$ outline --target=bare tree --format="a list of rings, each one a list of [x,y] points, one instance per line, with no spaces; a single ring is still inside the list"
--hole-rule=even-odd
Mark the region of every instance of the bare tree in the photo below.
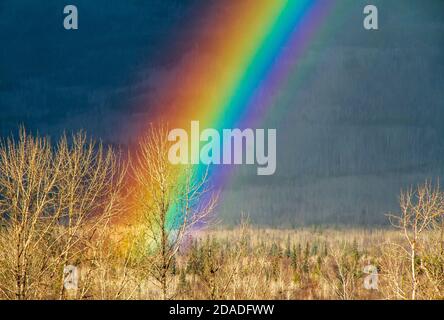
[[[423,259],[418,253],[427,249],[424,244],[425,239],[424,234],[428,231],[432,230],[438,220],[442,219],[444,212],[444,195],[439,189],[439,185],[433,186],[431,181],[426,181],[423,185],[419,185],[416,190],[411,189],[401,192],[400,198],[401,216],[389,215],[389,218],[392,225],[401,230],[404,237],[407,241],[408,245],[408,249],[400,248],[408,255],[410,267],[410,276],[411,290],[410,298],[414,300],[417,296],[419,283],[418,276],[418,269],[425,265]]]
[[[92,140],[88,141],[85,134],[79,133],[73,137],[70,145],[64,136],[57,147],[57,156],[63,159],[63,172],[58,189],[58,200],[63,209],[60,218],[62,222],[64,235],[61,246],[63,250],[60,254],[62,264],[67,265],[70,261],[83,260],[79,258],[88,253],[87,249],[99,244],[106,233],[110,219],[122,210],[121,203],[122,189],[126,168],[122,163],[111,148],[105,149],[101,144],[97,144]],[[65,287],[62,280],[59,287],[59,298],[63,297]]]
[[[221,245],[209,238],[201,248],[203,255],[201,270],[197,270],[198,279],[205,287],[206,291],[205,298],[212,300],[222,299],[226,298],[231,288],[235,297],[236,289],[231,286],[241,285],[243,281],[247,280],[248,285],[242,291],[247,291],[256,285],[254,279],[246,279],[246,273],[242,274],[243,268],[256,268],[255,278],[263,270],[257,266],[260,259],[252,259],[249,254],[249,239],[251,231],[248,217],[242,215],[241,221],[237,230],[238,238],[234,241],[231,250],[224,250]]]
[[[33,285],[38,284],[38,272],[47,268],[43,250],[39,250],[47,239],[47,230],[54,226],[50,218],[46,218],[48,210],[56,204],[52,193],[56,186],[58,178],[61,174],[62,163],[56,161],[52,156],[52,152],[49,142],[45,139],[34,139],[29,137],[21,130],[19,143],[10,138],[6,143],[2,143],[0,150],[0,187],[1,201],[0,212],[2,230],[1,234],[2,272],[2,292],[7,298],[23,299],[27,297]]]
[[[63,268],[68,264],[78,265],[90,248],[102,234],[111,217],[119,212],[119,200],[125,171],[112,149],[105,150],[103,146],[87,140],[83,133],[74,136],[70,142],[63,136],[57,146],[53,147],[47,138],[32,138],[22,128],[18,140],[10,138],[0,144],[0,267],[2,271],[0,277],[0,293],[10,299],[23,299],[43,297],[65,298]]]
[[[347,243],[342,243],[330,250],[330,255],[333,266],[333,275],[329,275],[329,273],[325,271],[325,275],[330,277],[329,281],[330,285],[337,296],[342,300],[348,300],[353,299],[356,291],[356,285],[358,278],[357,271],[359,267],[358,262],[350,253]]]
[[[139,221],[143,228],[144,237],[139,247],[145,255],[148,261],[146,270],[161,291],[163,299],[168,299],[172,297],[169,291],[171,280],[170,274],[172,265],[186,234],[195,226],[206,223],[216,204],[218,198],[216,193],[211,193],[208,184],[208,170],[202,173],[192,166],[171,164],[168,158],[168,153],[171,142],[168,141],[168,131],[166,126],[161,125],[160,127],[151,126],[148,136],[141,141],[139,150],[132,170],[137,185],[135,193],[135,200]]]

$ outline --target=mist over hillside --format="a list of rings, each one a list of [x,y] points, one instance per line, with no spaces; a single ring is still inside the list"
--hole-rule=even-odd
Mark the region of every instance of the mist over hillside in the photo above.
[[[384,213],[398,210],[397,199],[400,189],[443,174],[444,138],[444,5],[442,1],[397,0],[393,1],[370,1],[378,6],[380,17],[380,30],[371,33],[362,28],[362,8],[368,1],[343,1],[320,31],[325,34],[311,43],[305,55],[298,61],[285,86],[280,90],[261,127],[278,129],[277,170],[274,176],[257,177],[253,167],[240,167],[235,173],[223,193],[218,217],[225,223],[234,223],[244,211],[255,223],[283,227],[318,224],[348,224],[371,225],[388,223]],[[211,30],[186,30],[189,19],[202,9],[198,1],[120,1],[116,0],[76,1],[80,12],[80,29],[74,33],[64,31],[61,24],[64,3],[60,1],[4,0],[0,5],[0,136],[7,136],[21,124],[35,132],[56,136],[65,131],[82,129],[108,143],[125,145],[133,142],[151,103],[158,102],[164,80],[180,76],[176,70],[199,49],[199,43],[188,43],[185,34],[206,32],[211,37]],[[229,1],[211,1],[211,5],[229,10]],[[306,74],[302,82],[300,77],[302,71]]]

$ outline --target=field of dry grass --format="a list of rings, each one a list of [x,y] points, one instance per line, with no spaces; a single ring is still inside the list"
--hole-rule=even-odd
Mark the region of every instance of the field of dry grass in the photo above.
[[[402,233],[393,229],[376,230],[316,228],[291,230],[259,229],[246,225],[233,229],[219,229],[196,232],[185,240],[172,265],[168,275],[167,299],[411,299],[412,292],[411,271],[407,245]],[[67,298],[88,299],[163,299],[162,288],[150,278],[142,259],[134,257],[127,260],[113,258],[98,268],[84,265],[83,275],[89,274],[88,287],[80,281],[80,290],[68,292]],[[416,299],[442,299],[444,295],[442,279],[443,255],[436,247],[438,234],[432,232],[424,236],[422,253],[418,259]],[[365,286],[366,277],[373,277],[363,269],[370,264],[377,268],[377,281],[371,289]]]
[[[351,229],[313,228],[290,230],[258,229],[245,224],[233,229],[220,228],[196,232],[186,237],[168,272],[167,299],[412,299],[412,277],[408,245],[402,233],[393,229],[381,229],[373,230]],[[79,269],[78,290],[66,290],[62,299],[163,299],[162,287],[150,275],[148,268],[152,268],[143,255],[138,255],[138,251],[123,245],[122,239],[116,238],[107,242],[103,247],[91,250],[71,262]],[[439,233],[431,232],[423,236],[421,253],[417,259],[417,299],[444,299],[443,275],[444,255],[438,241]],[[34,299],[58,299],[58,285],[63,279],[63,269],[59,268],[58,273],[40,281],[37,287],[29,289],[28,296]],[[371,289],[365,287],[366,277],[373,277],[363,269],[370,264],[377,268],[377,288]],[[2,299],[15,297],[3,295]]]
[[[292,230],[258,229],[245,226],[230,230],[222,229],[202,232],[189,239],[187,248],[178,259],[174,284],[178,298],[189,299],[409,299],[411,295],[411,286],[408,256],[397,250],[402,247],[407,249],[402,233],[392,229],[365,230],[359,229],[304,229]],[[444,293],[442,285],[435,291],[424,272],[420,272],[421,292],[418,298],[443,298]],[[369,289],[365,287],[365,279],[371,275],[363,271],[367,265],[374,265],[377,269],[377,288]],[[435,246],[436,235],[429,234],[425,242],[427,246]],[[442,255],[433,258],[442,260]],[[399,269],[390,269],[395,264]]]

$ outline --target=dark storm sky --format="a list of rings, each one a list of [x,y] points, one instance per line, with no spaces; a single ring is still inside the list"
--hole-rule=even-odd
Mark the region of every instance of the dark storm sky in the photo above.
[[[252,175],[250,169],[241,170],[227,192],[225,205],[221,209],[227,217],[235,218],[240,211],[248,212],[258,223],[288,224],[352,221],[363,223],[383,223],[383,214],[395,209],[399,189],[427,178],[441,176],[444,162],[444,0],[393,0],[387,1],[336,0],[340,5],[324,28],[329,36],[315,40],[299,64],[308,73],[301,85],[298,74],[292,75],[273,108],[280,117],[269,116],[263,126],[278,128],[278,169],[276,175],[265,180]],[[199,48],[199,43],[190,42],[194,33],[205,32],[211,36],[211,30],[195,30],[196,23],[210,5],[229,10],[230,0],[211,1],[155,0],[60,0],[0,0],[0,136],[7,136],[21,125],[43,134],[56,135],[65,130],[85,129],[91,134],[108,142],[125,143],[133,140],[139,114],[146,110],[160,88],[158,77],[175,75],[176,66],[188,55]],[[369,3],[378,5],[380,30],[370,33],[362,28],[362,8]],[[67,4],[76,4],[79,10],[79,31],[67,31],[62,28],[63,8]]]
[[[187,30],[180,30],[192,19],[199,19],[199,13],[205,6],[194,1],[132,0],[128,1],[112,0],[85,0],[68,2],[77,5],[79,12],[79,30],[67,31],[62,28],[63,12],[66,1],[2,0],[0,4],[0,114],[1,134],[5,135],[22,123],[32,129],[51,134],[59,132],[61,128],[70,129],[84,128],[99,137],[117,139],[113,126],[114,119],[133,113],[135,106],[131,102],[139,92],[133,93],[141,72],[146,72],[151,69],[173,68],[175,63],[194,44],[185,42]],[[143,94],[147,94],[153,88],[145,88]]]

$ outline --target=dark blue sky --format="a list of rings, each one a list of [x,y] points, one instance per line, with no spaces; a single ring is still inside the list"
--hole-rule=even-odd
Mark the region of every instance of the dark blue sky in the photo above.
[[[250,172],[249,168],[241,169],[227,192],[225,204],[221,209],[227,217],[237,217],[240,210],[249,213],[257,222],[286,225],[303,223],[336,222],[347,220],[363,223],[383,223],[385,212],[395,210],[399,189],[427,178],[441,176],[444,165],[444,0],[398,0],[384,1],[338,0],[344,9],[335,12],[330,25],[323,26],[330,36],[313,42],[306,55],[298,64],[308,72],[302,85],[297,74],[293,75],[273,108],[284,118],[270,116],[264,126],[278,128],[278,168],[275,176],[262,180]],[[62,0],[0,0],[0,136],[7,136],[23,123],[28,129],[55,136],[65,130],[86,129],[88,133],[107,142],[124,143],[134,140],[134,131],[140,124],[138,114],[145,111],[160,89],[163,76],[177,76],[176,67],[183,59],[200,48],[198,43],[190,42],[191,34],[204,32],[211,37],[211,30],[196,30],[209,5],[228,11],[230,0],[145,0],[73,0],[68,3],[79,6],[79,31],[67,31],[62,28],[63,8],[68,2]],[[380,29],[376,33],[362,29],[362,8],[369,3],[377,4],[380,16]],[[140,101],[144,101],[144,110],[140,110]]]
[[[68,2],[77,5],[79,12],[79,30],[67,31],[62,28],[63,12],[66,1],[54,0],[41,1],[27,0],[13,0],[0,2],[0,112],[1,134],[6,135],[21,122],[30,128],[49,133],[58,132],[60,128],[75,129],[82,127],[106,139],[108,134],[96,126],[106,127],[108,123],[98,124],[96,120],[111,113],[117,118],[119,113],[128,114],[134,111],[129,101],[133,98],[126,88],[137,85],[138,72],[153,68],[171,68],[180,57],[192,44],[184,41],[186,32],[194,30],[183,30],[183,26],[191,25],[188,21],[199,18],[198,12],[205,7],[195,1],[132,0],[128,1],[110,0],[84,0]]]
[[[158,89],[155,78],[167,73],[174,73],[175,67],[182,58],[197,48],[199,43],[190,43],[190,34],[203,31],[193,30],[209,6],[217,6],[229,10],[229,1],[164,0],[82,0],[70,1],[79,8],[80,29],[76,31],[67,31],[62,28],[64,0],[2,0],[0,6],[0,134],[5,135],[22,123],[43,133],[56,133],[62,130],[83,128],[105,139],[125,141],[132,137],[125,132],[131,124],[126,123],[121,136],[116,136],[115,120],[137,112],[138,100],[142,95],[147,107]],[[379,6],[381,30],[373,34],[362,30],[362,7],[368,2],[344,0],[348,8],[337,13],[331,36],[318,47],[331,49],[332,63],[337,56],[343,55],[347,69],[339,70],[334,79],[323,76],[319,80],[325,83],[338,81],[345,83],[339,90],[344,92],[339,98],[347,98],[355,104],[365,92],[348,90],[345,86],[349,71],[361,73],[362,83],[366,83],[369,91],[382,88],[409,86],[410,99],[418,99],[417,110],[401,109],[385,90],[379,92],[381,103],[389,118],[407,112],[433,114],[425,121],[437,121],[434,106],[432,112],[423,110],[422,104],[435,104],[442,97],[435,97],[444,71],[443,2],[438,0],[374,1]],[[381,75],[381,64],[400,64],[398,74]],[[363,65],[364,60],[372,60],[368,56],[370,47],[378,57],[376,65]],[[426,73],[430,83],[413,79],[416,72]],[[415,70],[416,59],[422,59],[422,70]],[[331,94],[320,92],[328,102],[332,100]],[[328,111],[324,102],[322,112]],[[411,67],[410,77],[406,77]],[[372,119],[359,119],[364,122]]]

